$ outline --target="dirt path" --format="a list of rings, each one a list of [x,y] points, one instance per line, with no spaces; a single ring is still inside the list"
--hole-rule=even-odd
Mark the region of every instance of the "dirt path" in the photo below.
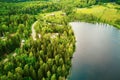
[[[32,24],[31,31],[32,29],[32,35],[31,33],[33,40],[36,40],[36,32],[34,28],[38,21],[36,21]],[[6,57],[3,61],[3,63],[5,63],[10,60],[7,58]],[[11,55],[15,57],[17,54],[15,53]],[[23,45],[22,41],[21,43],[21,47]],[[39,36],[41,36],[40,33]]]
[[[31,31],[32,29],[32,35],[31,33],[33,40],[36,40],[36,32],[34,28],[38,21],[35,21],[32,26]]]

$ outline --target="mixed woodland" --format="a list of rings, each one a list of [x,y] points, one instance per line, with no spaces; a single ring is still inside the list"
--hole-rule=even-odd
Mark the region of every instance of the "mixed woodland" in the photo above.
[[[103,12],[101,14],[107,10],[109,11],[108,13],[112,11],[116,13],[115,14],[119,16],[120,12],[120,0],[0,0],[0,80],[66,80],[70,73],[71,65],[72,67],[71,61],[73,54],[75,50],[75,43],[76,41],[73,30],[69,24],[69,22],[74,21],[81,21],[94,23],[98,22],[107,23],[112,25],[118,28],[120,28],[120,18],[115,16],[112,18],[106,17],[98,16],[98,14],[88,13],[86,9],[84,8],[88,8],[89,10],[93,9],[94,6],[104,6]],[[33,39],[32,33],[32,28],[34,25],[36,39]],[[112,5],[112,10],[109,10],[109,6],[111,8]],[[114,21],[113,19],[115,17]]]

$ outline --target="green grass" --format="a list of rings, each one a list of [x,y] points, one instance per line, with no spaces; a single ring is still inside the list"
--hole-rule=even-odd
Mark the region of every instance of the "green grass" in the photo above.
[[[119,23],[120,19],[120,12],[119,8],[120,10],[120,5],[113,3],[106,3],[102,5],[94,5],[90,7],[84,8],[77,8],[75,14],[76,12],[75,16],[79,17],[82,16],[83,18],[84,19],[86,20],[84,20],[82,21],[91,22],[93,21],[85,21],[87,20],[85,18],[87,17],[84,18],[84,16],[83,16],[80,14],[92,15],[97,18],[97,22],[102,22],[113,25],[114,26],[118,28],[120,28],[120,23],[119,25],[120,21]],[[46,15],[49,21],[54,21],[52,22],[56,21],[59,21],[63,19],[63,16],[59,15],[63,13],[62,11],[56,11],[56,12],[41,14],[39,14],[46,17]],[[52,19],[52,17],[48,15],[50,15],[51,14],[55,14],[55,18]],[[74,20],[75,19],[71,20],[74,21]],[[79,15],[80,15],[80,16],[76,16]],[[70,19],[72,19],[71,17]],[[79,21],[81,21],[80,19]],[[117,24],[116,22],[117,20]]]
[[[92,14],[93,15],[102,21],[103,21],[109,24],[113,24],[116,23],[116,20],[120,20],[120,10],[117,9],[120,8],[120,5],[119,5],[112,3],[106,3],[108,4],[100,5],[95,5],[89,8],[77,8],[77,9],[76,13],[81,14],[79,13],[88,14]],[[117,25],[119,24],[114,24]],[[118,26],[119,27],[120,29],[120,26]]]

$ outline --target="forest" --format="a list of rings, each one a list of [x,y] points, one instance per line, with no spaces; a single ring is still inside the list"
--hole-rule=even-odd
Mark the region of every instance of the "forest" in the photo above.
[[[120,17],[118,17],[120,12],[120,0],[0,0],[0,80],[66,80],[69,74],[71,67],[71,62],[75,49],[76,49],[75,44],[76,41],[73,30],[69,24],[69,22],[76,21],[83,21],[92,23],[99,22],[107,23],[113,25],[118,28],[120,28]],[[103,6],[103,11],[99,14],[102,14],[106,9],[106,13],[112,12],[117,16],[111,16],[111,18],[101,16],[96,13],[90,10],[94,8],[94,11],[98,9],[98,7],[92,7],[95,6]],[[113,6],[111,10],[108,10],[108,7],[110,7]],[[89,9],[92,13],[86,13]],[[84,8],[88,8],[88,9],[84,9]],[[114,20],[112,19],[115,18]]]

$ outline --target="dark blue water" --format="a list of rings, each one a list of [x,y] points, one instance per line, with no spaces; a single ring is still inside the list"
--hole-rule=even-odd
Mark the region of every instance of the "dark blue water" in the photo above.
[[[93,24],[81,22],[73,22],[69,24],[72,25],[73,31],[74,31],[77,42],[76,43],[76,50],[73,56],[72,62],[72,66],[69,80],[120,80],[120,30],[117,29],[109,25],[103,24]]]

